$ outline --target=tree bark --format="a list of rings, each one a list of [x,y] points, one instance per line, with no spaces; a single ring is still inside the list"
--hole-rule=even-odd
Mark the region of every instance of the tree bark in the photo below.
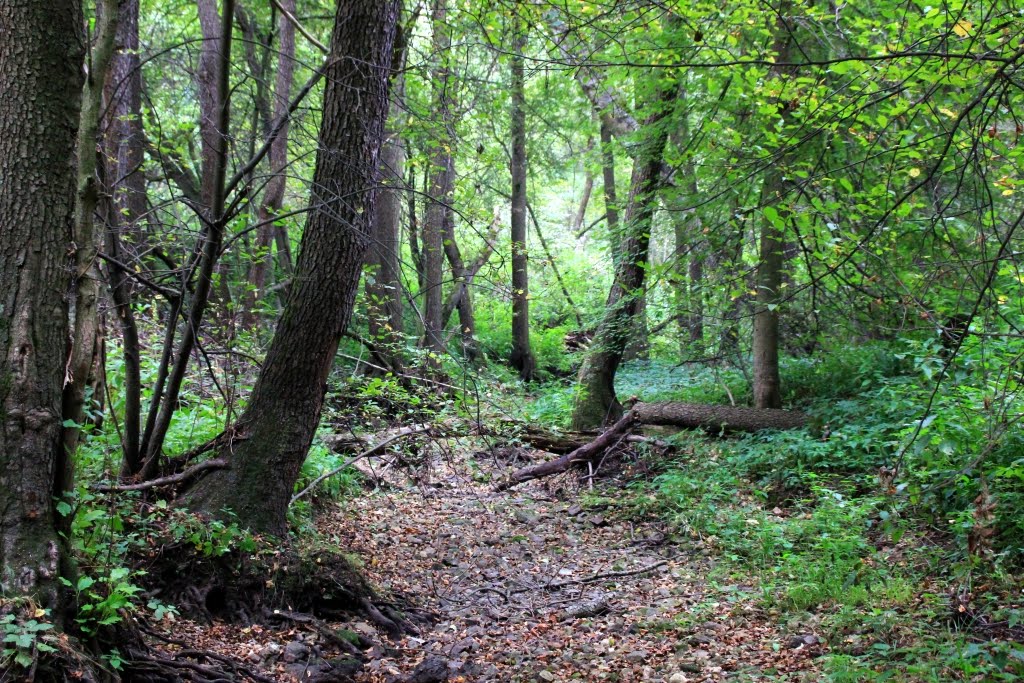
[[[512,295],[512,346],[510,363],[524,381],[532,380],[536,370],[536,361],[531,349],[529,335],[529,302],[526,206],[527,200],[527,173],[524,53],[528,34],[524,23],[517,15],[513,18],[515,35],[511,65],[512,78],[511,109],[511,174],[512,184],[511,207]]]
[[[620,254],[606,309],[580,370],[571,423],[574,429],[592,428],[618,419],[622,412],[614,390],[614,377],[633,331],[632,327],[639,301],[643,294],[651,224],[656,203],[656,194],[661,185],[662,160],[667,140],[667,131],[663,121],[672,111],[671,103],[676,97],[675,88],[663,84],[656,110],[645,123],[646,135],[637,154],[619,250]]]
[[[58,534],[54,501],[68,483],[59,481],[63,468],[61,401],[69,332],[66,297],[69,280],[75,189],[75,142],[82,91],[84,38],[81,6],[77,0],[55,0],[51,3],[9,2],[0,4],[0,149],[0,403],[0,591],[5,597],[30,595],[38,607],[54,609],[53,617],[61,621],[59,574],[66,558],[64,544]]]
[[[450,29],[447,24],[447,0],[435,0],[432,13],[433,44],[437,61],[432,74],[433,96],[437,119],[437,131],[429,152],[429,165],[430,181],[422,230],[423,291],[424,295],[424,347],[438,356],[444,354],[443,327],[443,298],[444,226],[451,204],[454,187],[454,156],[455,134],[452,107],[450,68],[449,62],[451,43]],[[439,366],[439,358],[433,358],[429,364],[434,367]]]
[[[338,3],[331,43],[332,58],[326,70],[323,116],[309,213],[293,285],[247,408],[232,431],[232,439],[221,455],[230,459],[230,469],[213,472],[184,494],[190,508],[212,515],[222,515],[226,508],[232,511],[241,527],[282,536],[286,530],[286,510],[298,473],[310,447],[319,418],[328,377],[341,336],[350,321],[373,216],[380,153],[388,109],[388,83],[399,4],[397,0],[356,0]]]

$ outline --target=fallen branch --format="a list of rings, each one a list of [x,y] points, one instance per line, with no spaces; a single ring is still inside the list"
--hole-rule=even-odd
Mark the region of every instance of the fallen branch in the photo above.
[[[608,579],[633,576],[648,572],[668,564],[668,560],[661,560],[650,565],[632,570],[604,572],[579,579],[573,579],[512,590],[509,594],[514,594],[531,590],[546,590],[551,591],[574,585],[582,585]]]
[[[502,491],[529,480],[548,476],[568,470],[573,464],[592,461],[605,452],[607,448],[617,441],[631,429],[635,422],[634,411],[629,411],[615,424],[591,442],[577,448],[569,453],[553,460],[519,469],[508,478],[497,485],[495,490]]]
[[[123,485],[93,485],[92,489],[101,492],[141,491],[161,486],[167,486],[183,482],[206,470],[228,468],[231,464],[225,459],[211,459],[198,464],[180,473],[159,478],[135,484]]]
[[[430,426],[405,427],[393,435],[354,457],[349,459],[341,465],[332,470],[321,475],[315,479],[304,489],[291,498],[289,505],[293,504],[312,490],[317,484],[330,477],[335,475],[353,464],[357,461],[371,456],[379,452],[392,443],[408,436],[429,432]]]

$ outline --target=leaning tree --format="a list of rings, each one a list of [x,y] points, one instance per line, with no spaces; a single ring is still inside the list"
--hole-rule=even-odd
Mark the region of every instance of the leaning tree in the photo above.
[[[292,286],[265,361],[245,412],[225,436],[221,454],[231,465],[206,476],[183,495],[192,509],[216,515],[229,508],[243,527],[280,535],[286,530],[286,513],[293,487],[313,439],[337,346],[351,318],[374,211],[379,159],[388,109],[390,79],[399,0],[354,0],[338,3],[326,75],[322,124],[308,216]]]

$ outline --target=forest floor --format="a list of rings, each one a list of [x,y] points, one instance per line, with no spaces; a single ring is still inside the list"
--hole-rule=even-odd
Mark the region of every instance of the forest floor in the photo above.
[[[366,620],[331,626],[360,633],[376,644],[365,653],[367,662],[355,680],[371,683],[432,683],[436,681],[628,681],[821,680],[815,660],[828,646],[810,630],[780,628],[778,617],[758,608],[759,587],[730,579],[699,539],[677,536],[660,521],[625,514],[615,502],[623,498],[622,483],[611,479],[591,487],[580,484],[576,473],[537,481],[497,494],[489,482],[509,472],[513,464],[448,454],[412,478],[394,469],[382,477],[376,491],[321,512],[316,522],[319,539],[347,551],[384,596],[392,595],[431,616],[431,623],[420,624],[418,633],[391,642]],[[304,660],[318,649],[315,636],[264,629],[177,624],[177,634],[196,628],[204,647],[241,658],[278,681],[303,680]]]

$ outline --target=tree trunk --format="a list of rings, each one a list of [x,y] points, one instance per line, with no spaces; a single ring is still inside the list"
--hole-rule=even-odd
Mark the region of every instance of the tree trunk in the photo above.
[[[784,170],[787,153],[783,149],[770,162],[762,186],[760,207],[763,211],[759,249],[760,257],[756,275],[756,290],[753,325],[753,399],[756,408],[781,408],[781,380],[779,370],[779,304],[781,300],[780,289],[783,277],[785,238],[785,225],[790,213],[783,196],[786,185]],[[785,24],[790,4],[788,0],[783,0],[778,11],[774,49],[776,62],[788,62],[790,44],[793,37],[791,28]],[[789,120],[793,102],[780,102],[782,126]],[[791,69],[773,65],[769,73],[771,78],[782,79]]]
[[[55,0],[51,3],[9,2],[0,4],[0,187],[0,419],[0,592],[6,597],[30,595],[38,607],[54,609],[54,619],[62,619],[58,577],[66,557],[64,544],[58,535],[54,502],[70,482],[58,481],[63,469],[61,400],[69,331],[66,300],[73,230],[75,165],[74,154],[83,80],[83,16],[78,0]]]
[[[232,30],[232,21],[217,21],[223,31],[217,42],[219,48],[212,54],[218,58],[215,89],[218,106],[216,123],[206,129],[212,131],[211,144],[216,138],[208,174],[206,161],[207,143],[204,137],[204,177],[202,181],[202,199],[207,217],[200,239],[196,281],[185,319],[179,344],[171,363],[171,353],[178,316],[182,306],[180,301],[174,303],[165,334],[165,346],[161,369],[154,389],[141,446],[144,458],[141,475],[148,479],[156,473],[163,443],[175,411],[180,390],[194,348],[210,297],[215,267],[219,259],[225,231],[224,212],[227,151],[230,117],[229,70]],[[199,0],[201,23],[207,26],[214,19],[208,16],[210,0]],[[223,16],[233,16],[233,0],[223,0]],[[211,105],[202,103],[210,96],[201,87],[201,109]]]
[[[443,301],[444,223],[450,210],[454,186],[454,155],[455,136],[452,106],[449,60],[451,43],[450,29],[447,25],[447,0],[435,0],[432,15],[433,43],[437,62],[432,74],[432,80],[437,130],[429,155],[430,182],[422,228],[422,245],[424,308],[424,347],[440,357],[444,352],[442,311]],[[431,359],[430,365],[437,367],[439,358]]]
[[[524,23],[517,15],[513,18],[515,35],[511,65],[512,78],[511,111],[511,177],[512,181],[511,210],[512,310],[512,346],[510,363],[524,381],[532,380],[536,370],[536,361],[531,349],[529,335],[529,299],[526,207],[527,201],[527,175],[524,53],[528,34]]]
[[[286,530],[286,512],[295,481],[313,439],[338,343],[351,317],[362,264],[369,242],[381,148],[388,109],[388,81],[399,4],[397,0],[355,0],[338,4],[331,44],[332,59],[326,71],[323,116],[309,213],[292,288],[246,410],[231,431],[231,440],[221,455],[230,459],[231,469],[217,471],[202,479],[184,495],[190,508],[213,515],[222,515],[225,508],[231,509],[241,527],[282,536]]]
[[[774,429],[778,430],[793,429],[804,426],[807,422],[807,416],[800,412],[771,409],[764,409],[719,405],[710,405],[667,402],[665,403],[639,403],[631,409],[639,423],[651,425],[665,425],[691,429],[703,429],[713,432],[751,432]]]
[[[571,426],[575,429],[586,429],[617,420],[623,413],[614,391],[614,377],[632,333],[634,318],[643,291],[652,218],[656,204],[656,194],[661,185],[662,160],[667,139],[667,131],[663,121],[672,111],[671,103],[676,95],[675,88],[663,85],[656,110],[645,123],[645,138],[637,154],[619,250],[619,257],[605,312],[580,370]]]
[[[139,53],[139,0],[124,0],[120,5],[114,53],[106,81],[107,117],[104,143],[106,151],[103,170],[108,199],[105,204],[107,225],[106,251],[119,263],[139,262],[145,250],[146,240],[141,224],[146,211],[146,182],[142,167],[144,156],[144,140],[141,115],[141,61]],[[141,358],[138,331],[132,308],[133,290],[130,276],[119,266],[107,264],[108,280],[116,314],[121,331],[124,362],[123,474],[130,475],[137,473],[141,467],[140,448],[141,414]]]
[[[379,349],[388,367],[398,372],[403,364],[401,349],[404,343],[402,309],[401,248],[400,240],[404,177],[405,149],[396,127],[387,130],[380,157],[382,187],[378,194],[374,216],[371,222],[371,243],[367,252],[365,286],[368,310],[368,336]],[[404,76],[398,73],[392,83],[392,97],[397,99],[402,97]],[[401,114],[392,101],[391,114],[393,121]]]
[[[118,0],[104,0],[97,7],[96,35],[83,90],[76,154],[77,167],[74,241],[75,255],[71,317],[72,344],[68,362],[62,404],[64,427],[63,438],[66,472],[61,475],[62,481],[69,483],[73,480],[72,467],[86,411],[85,400],[90,371],[98,348],[100,322],[99,317],[100,284],[101,280],[97,261],[98,241],[94,218],[99,198],[97,176],[98,134],[103,104],[103,84],[114,50],[118,19]]]
[[[456,278],[455,285],[444,303],[442,317],[442,327],[446,327],[452,314],[461,305],[462,297],[470,295],[470,289],[476,276],[489,259],[494,251],[500,226],[500,218],[496,210],[493,213],[493,218],[487,233],[483,235],[484,243],[473,262],[467,266],[459,267],[462,276]],[[461,262],[461,254],[458,257]]]
[[[283,11],[278,20],[278,61],[273,99],[274,103],[272,116],[265,122],[284,120],[284,124],[272,143],[269,153],[270,176],[257,214],[258,228],[255,243],[255,257],[248,274],[249,288],[244,308],[247,325],[254,326],[258,320],[252,311],[264,294],[268,275],[273,265],[272,248],[277,237],[286,229],[274,223],[274,219],[281,211],[285,194],[289,124],[287,114],[291,98],[295,60],[295,26],[284,13],[295,14],[295,0],[280,0]],[[278,244],[278,255],[282,265],[290,268],[290,253],[286,250],[284,254]],[[288,237],[285,231],[284,240]]]
[[[475,319],[472,301],[472,293],[467,283],[473,276],[465,264],[455,236],[453,215],[448,211],[444,223],[444,250],[452,273],[453,289],[449,298],[459,316],[459,332],[462,342],[463,357],[470,363],[474,363],[479,357],[479,350],[476,339]],[[442,311],[442,328],[447,325],[451,311],[446,302]],[[484,250],[489,247],[485,243]]]

